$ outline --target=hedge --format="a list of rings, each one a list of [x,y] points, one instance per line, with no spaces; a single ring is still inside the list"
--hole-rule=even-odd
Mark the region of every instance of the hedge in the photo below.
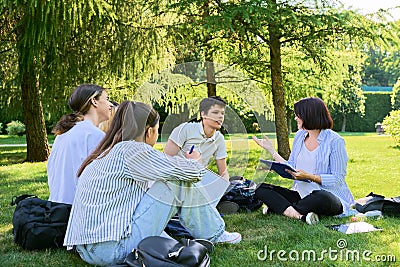
[[[392,109],[391,102],[391,92],[363,92],[366,97],[365,106],[365,113],[364,117],[359,114],[351,114],[347,115],[346,132],[375,132],[375,124],[378,122],[382,122],[385,117],[389,114]],[[254,116],[249,116],[249,114],[245,114],[244,116],[240,116],[248,132],[254,132],[255,130],[253,124],[256,120]],[[22,121],[22,111],[15,113],[12,117],[8,114],[0,114],[0,120],[4,125],[12,120],[19,119]],[[342,120],[341,115],[335,113],[335,111],[331,110],[332,117],[334,121],[334,131],[340,131],[341,129]],[[51,121],[46,121],[47,129],[49,133],[56,122],[57,122],[58,118],[53,117]],[[162,119],[166,117],[167,115],[162,107],[157,106],[156,108],[161,114]],[[296,123],[292,119],[292,126],[293,130],[296,130]],[[274,127],[273,126],[264,121],[259,123],[267,125],[268,124],[268,128]]]
[[[374,125],[378,122],[382,122],[385,117],[390,113],[392,109],[391,102],[391,92],[363,92],[366,98],[365,103],[365,115],[361,117],[361,114],[355,113],[347,115],[346,128],[346,132],[373,132],[376,130]],[[341,129],[342,120],[341,115],[334,112],[336,111],[331,111],[332,117],[334,121],[334,131],[340,131]]]

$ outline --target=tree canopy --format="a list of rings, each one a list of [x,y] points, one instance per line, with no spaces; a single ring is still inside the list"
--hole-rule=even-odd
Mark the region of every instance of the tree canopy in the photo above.
[[[362,97],[358,88],[362,67],[365,73],[363,81],[377,79],[378,72],[374,71],[375,78],[367,75],[376,62],[383,61],[388,85],[398,73],[399,22],[378,21],[342,8],[338,1],[318,0],[279,1],[275,0],[221,1],[204,0],[168,1],[115,1],[92,0],[50,1],[28,0],[21,1],[1,0],[0,5],[0,60],[1,64],[0,83],[4,92],[0,97],[0,105],[6,107],[9,114],[22,109],[27,129],[28,161],[46,160],[48,153],[45,122],[53,123],[64,113],[68,112],[67,98],[73,88],[81,83],[96,83],[110,88],[109,97],[119,100],[133,98],[142,84],[153,84],[153,89],[166,88],[168,82],[177,81],[180,86],[175,87],[168,84],[168,91],[162,91],[162,102],[173,112],[175,105],[184,103],[191,97],[200,97],[211,93],[223,95],[228,101],[245,109],[257,109],[231,96],[226,80],[221,75],[230,76],[219,67],[224,66],[242,73],[236,86],[251,79],[264,96],[262,106],[275,121],[279,153],[286,158],[290,152],[288,136],[293,103],[301,97],[313,95],[332,95],[331,104],[348,103],[341,107],[344,114],[351,112],[362,112]],[[205,66],[206,79],[199,82],[192,78],[187,79],[175,70],[167,71],[171,66],[199,62],[219,62]],[[251,97],[257,95],[244,85],[241,95]],[[351,65],[347,58],[355,59]],[[180,79],[186,80],[187,85],[182,84]]]
[[[238,1],[210,1],[193,0],[189,1],[177,1],[169,7],[169,11],[173,10],[180,15],[182,20],[186,22],[182,28],[186,29],[190,24],[194,29],[194,33],[205,32],[214,38],[202,39],[210,43],[208,48],[215,51],[223,46],[222,52],[226,51],[225,56],[220,56],[221,60],[228,65],[236,66],[255,80],[266,86],[266,94],[270,94],[274,111],[279,153],[287,158],[290,152],[288,139],[287,114],[289,104],[288,100],[301,95],[305,87],[297,87],[301,93],[296,93],[295,86],[289,86],[297,83],[285,79],[284,75],[290,71],[284,67],[291,65],[286,63],[285,51],[296,51],[300,61],[310,59],[311,66],[301,71],[324,74],[334,72],[329,55],[330,48],[341,50],[348,50],[355,49],[369,42],[392,40],[393,36],[386,32],[384,25],[368,19],[352,11],[348,11],[336,6],[336,1],[268,1],[260,0]],[[193,13],[204,5],[208,7],[206,16],[202,13]],[[287,58],[294,58],[289,53]]]
[[[137,1],[116,1],[108,2],[100,0],[80,1],[41,1],[37,0],[15,1],[3,0],[0,6],[1,13],[0,24],[5,26],[1,33],[1,54],[6,55],[5,59],[11,67],[3,71],[5,79],[1,83],[10,92],[2,100],[7,102],[13,99],[14,95],[12,91],[21,90],[21,106],[15,108],[23,109],[27,133],[27,161],[41,161],[46,160],[49,152],[42,103],[45,103],[45,113],[59,116],[68,111],[66,104],[68,95],[75,86],[81,83],[97,83],[123,89],[110,94],[118,94],[128,98],[134,94],[134,84],[138,84],[146,79],[146,75],[161,67],[171,64],[172,60],[164,40],[166,31],[158,25],[163,24],[164,17],[149,16],[148,6],[144,1],[140,6]]]

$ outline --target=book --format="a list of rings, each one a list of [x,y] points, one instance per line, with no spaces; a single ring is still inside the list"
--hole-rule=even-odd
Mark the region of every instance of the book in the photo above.
[[[281,177],[290,179],[294,179],[292,175],[284,170],[286,170],[286,169],[296,172],[296,171],[294,168],[287,164],[269,160],[260,159],[260,163],[261,162],[265,164],[269,167],[269,169],[274,171],[281,176]]]
[[[294,180],[296,179],[290,174],[291,173],[286,172],[286,169],[296,172],[296,171],[293,167],[288,164],[269,160],[260,159],[260,161],[268,166],[270,170],[272,170],[279,174],[281,177]],[[310,183],[312,182],[309,180],[295,180],[297,181],[298,181]]]
[[[382,231],[382,229],[365,222],[355,222],[351,223],[341,224],[335,225],[331,225],[327,226],[328,228],[347,234],[360,233],[376,231]]]

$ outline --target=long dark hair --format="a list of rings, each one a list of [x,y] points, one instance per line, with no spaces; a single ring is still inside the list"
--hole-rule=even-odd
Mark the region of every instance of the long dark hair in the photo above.
[[[134,140],[139,137],[144,136],[148,128],[156,126],[159,121],[160,117],[157,111],[153,108],[145,103],[129,101],[123,101],[118,107],[110,126],[105,136],[97,147],[82,164],[77,174],[78,178],[89,163],[90,164],[94,159],[106,156],[113,147],[118,143],[122,141]]]
[[[75,89],[70,96],[68,104],[71,109],[72,109],[73,113],[67,114],[63,116],[57,123],[51,132],[56,135],[60,135],[66,132],[72,128],[78,122],[84,120],[83,116],[89,111],[91,104],[91,99],[99,99],[100,96],[105,89],[103,87],[93,84],[82,84],[75,88]]]

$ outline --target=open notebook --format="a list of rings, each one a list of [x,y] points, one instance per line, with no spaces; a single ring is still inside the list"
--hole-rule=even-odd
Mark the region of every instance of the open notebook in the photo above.
[[[364,222],[352,222],[354,223],[350,223],[335,225],[330,225],[326,227],[346,234],[361,233],[375,231],[380,231],[383,229],[379,228],[378,228],[368,223]]]
[[[206,173],[205,175],[200,182],[196,183],[197,186],[200,187],[199,186],[203,187],[205,197],[207,198],[210,203],[214,203],[219,201],[225,193],[227,189],[230,184],[230,182],[226,180],[222,177],[212,171],[208,169],[206,169]]]

